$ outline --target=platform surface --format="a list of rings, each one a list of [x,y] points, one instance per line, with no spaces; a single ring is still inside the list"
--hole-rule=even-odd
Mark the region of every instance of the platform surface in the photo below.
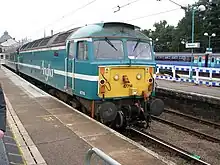
[[[0,165],[10,165],[12,164],[23,165],[25,164],[22,153],[20,152],[19,147],[16,142],[16,139],[14,137],[10,127],[9,127],[7,123],[6,127],[6,131],[4,136],[3,139],[0,140]]]
[[[21,128],[20,131],[22,135],[26,140],[28,135],[30,138],[27,142],[29,148],[39,152],[38,156],[43,158],[37,159],[42,162],[36,162],[37,158],[34,164],[45,165],[79,165],[83,164],[86,152],[92,147],[98,148],[117,161],[122,164],[129,165],[149,165],[147,164],[161,165],[171,163],[164,158],[149,150],[141,148],[138,144],[130,140],[110,129],[89,118],[63,103],[26,83],[13,73],[12,72],[4,68],[0,70],[0,80],[3,85],[3,89],[7,99],[7,104],[11,104],[9,110],[11,114],[10,118],[14,118],[19,124]],[[20,145],[21,150],[25,148],[21,143]]]
[[[191,83],[179,82],[174,82],[166,80],[156,80],[157,86],[157,88],[164,88],[169,90],[173,90],[186,92],[190,94],[198,94],[203,95],[208,97],[209,96],[213,97],[220,98],[220,87],[211,87],[203,85],[196,85]]]

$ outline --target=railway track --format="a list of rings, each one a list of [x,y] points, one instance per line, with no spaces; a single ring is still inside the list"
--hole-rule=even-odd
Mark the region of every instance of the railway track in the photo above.
[[[204,124],[208,126],[210,126],[214,128],[220,129],[220,123],[218,123],[210,121],[203,119],[190,115],[175,111],[176,110],[172,110],[165,108],[164,111],[166,113],[172,114],[182,117],[198,122]]]
[[[129,133],[130,133],[135,136],[141,137],[143,141],[143,139],[148,141],[149,142],[154,143],[162,149],[167,151],[167,152],[171,153],[176,156],[178,156],[189,162],[187,163],[198,165],[211,165],[211,164],[202,160],[197,156],[184,150],[165,141],[155,136],[148,133],[144,132],[139,129],[134,127],[129,127],[131,128],[128,128]]]
[[[159,122],[163,123],[184,131],[192,134],[202,139],[205,139],[212,142],[216,143],[220,143],[220,139],[219,137],[215,137],[215,134],[213,135],[208,134],[200,131],[198,131],[194,128],[190,128],[189,126],[185,126],[169,120],[165,119],[161,117],[152,116],[152,119]],[[187,119],[195,121],[215,128],[220,129],[220,125],[217,123],[212,122],[202,119],[189,115],[178,112],[171,110],[165,109],[165,112],[168,113],[180,116],[181,117],[187,118]]]

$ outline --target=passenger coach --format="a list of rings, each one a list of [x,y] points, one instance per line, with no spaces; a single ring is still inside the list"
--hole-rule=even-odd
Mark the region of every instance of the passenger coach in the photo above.
[[[192,54],[187,52],[186,53],[180,52],[156,52],[156,62],[157,64],[166,65],[186,66],[190,66],[192,65],[196,67],[201,67],[216,68],[220,68],[220,53],[215,53],[211,54],[205,53],[194,53],[192,58]]]

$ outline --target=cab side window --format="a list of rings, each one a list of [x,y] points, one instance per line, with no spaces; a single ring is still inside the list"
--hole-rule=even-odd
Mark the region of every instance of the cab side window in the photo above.
[[[77,59],[80,60],[88,60],[88,49],[87,42],[85,41],[79,41],[77,45]]]
[[[69,46],[69,58],[74,58],[74,42],[71,42]]]

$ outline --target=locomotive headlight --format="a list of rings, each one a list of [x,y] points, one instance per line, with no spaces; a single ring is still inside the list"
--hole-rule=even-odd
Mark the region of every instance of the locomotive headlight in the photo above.
[[[137,79],[140,80],[142,76],[141,75],[139,72],[136,76]]]
[[[117,73],[114,77],[114,80],[117,81],[119,80],[119,75]]]

